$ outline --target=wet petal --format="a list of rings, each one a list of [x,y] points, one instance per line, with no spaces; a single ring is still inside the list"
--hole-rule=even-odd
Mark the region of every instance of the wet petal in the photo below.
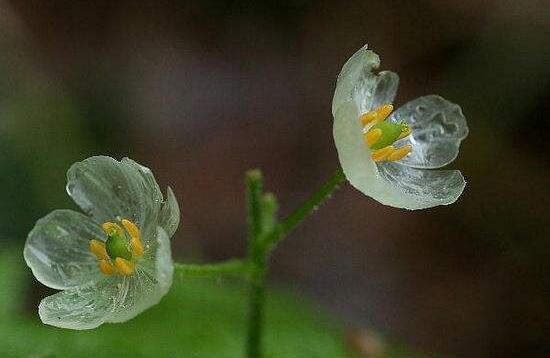
[[[378,165],[372,161],[370,149],[363,142],[362,129],[357,118],[358,114],[356,107],[352,102],[340,108],[335,116],[333,131],[336,146],[340,162],[347,179],[356,189],[385,205],[414,210],[453,203],[464,190],[465,182],[459,171],[441,171],[416,169],[404,166],[397,163],[383,162]]]
[[[162,194],[151,171],[147,168],[125,157],[121,162],[107,156],[96,156],[74,164],[67,173],[68,180],[67,191],[72,198],[84,211],[92,216],[99,223],[127,218],[137,224],[144,233],[154,232],[158,215],[162,201]]]
[[[155,241],[150,244],[149,253],[136,264],[136,270],[133,275],[122,278],[119,284],[115,298],[116,302],[116,307],[113,313],[105,321],[114,323],[126,321],[136,316],[150,307],[160,302],[161,298],[168,292],[172,284],[173,272],[173,263],[171,253],[169,237],[162,227],[158,227],[156,233]]]
[[[417,168],[439,168],[453,161],[458,155],[460,143],[468,134],[468,127],[464,116],[459,106],[436,95],[427,95],[407,103],[392,114],[389,120],[393,122],[403,122],[408,124],[412,131],[411,135],[397,142],[396,146],[410,144],[413,148],[412,153],[398,163]]]
[[[89,243],[91,239],[103,240],[104,235],[101,229],[95,222],[85,215],[69,210],[56,210],[38,221],[33,229],[29,234],[24,249],[24,258],[36,278],[45,285],[57,289],[64,289],[92,283],[102,278],[96,257],[89,251]]]
[[[422,209],[442,205],[447,205],[456,201],[463,191],[466,183],[460,171],[456,170],[426,170],[413,168],[390,162],[383,162],[378,164],[380,174],[398,193],[393,192],[387,196],[388,205],[401,207],[409,209]]]
[[[332,111],[334,116],[339,109],[345,102],[355,102],[360,113],[366,113],[377,106],[393,102],[398,85],[398,75],[389,71],[383,71],[378,74],[373,73],[379,67],[380,61],[378,55],[372,51],[367,49],[366,45],[353,54],[350,58],[344,65],[338,77],[335,93],[333,98]]]
[[[180,209],[176,198],[171,188],[168,187],[166,199],[161,209],[159,216],[159,221],[158,225],[162,227],[166,232],[169,238],[173,236],[177,229],[179,225],[180,221]]]
[[[95,284],[85,286],[66,290],[45,298],[41,302],[39,306],[39,315],[43,323],[57,327],[81,330],[95,328],[104,323],[115,307],[116,285],[117,278],[114,277],[110,278],[105,278],[101,281]]]
[[[381,71],[378,75],[376,85],[375,84],[374,94],[372,98],[372,102],[366,111],[374,109],[386,104],[391,104],[395,97],[398,88],[399,82],[399,78],[397,74],[393,72],[389,71]],[[363,110],[362,113],[366,113]]]

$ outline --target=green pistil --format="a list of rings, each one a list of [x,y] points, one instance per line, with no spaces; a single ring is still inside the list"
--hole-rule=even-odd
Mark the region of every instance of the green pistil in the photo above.
[[[394,143],[398,139],[402,132],[403,128],[401,123],[395,123],[384,121],[378,123],[368,130],[380,129],[383,135],[373,144],[369,147],[373,150],[376,150],[384,148]]]
[[[132,259],[132,255],[129,249],[127,240],[123,237],[114,233],[109,235],[105,244],[105,247],[108,254],[113,260],[120,257],[129,261]]]

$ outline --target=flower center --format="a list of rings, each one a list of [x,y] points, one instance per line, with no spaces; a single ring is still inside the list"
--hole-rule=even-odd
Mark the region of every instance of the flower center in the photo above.
[[[392,104],[385,104],[369,112],[362,114],[359,118],[363,126],[363,134],[365,142],[372,151],[371,157],[373,161],[377,162],[386,161],[397,161],[403,158],[412,151],[411,145],[407,145],[397,148],[393,146],[393,142],[411,135],[411,128],[406,123],[392,123],[385,120],[393,110]]]
[[[105,242],[91,239],[89,249],[97,257],[99,264],[99,268],[103,274],[108,275],[118,274],[124,276],[129,276],[134,273],[136,260],[144,255],[144,247],[140,237],[140,230],[134,223],[126,219],[121,220],[122,228],[119,224],[112,222],[107,222],[102,225],[103,230],[107,237]]]

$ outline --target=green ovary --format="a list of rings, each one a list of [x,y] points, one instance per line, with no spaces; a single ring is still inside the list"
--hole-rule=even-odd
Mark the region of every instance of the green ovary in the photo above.
[[[127,240],[119,235],[115,234],[111,234],[113,235],[109,235],[105,244],[105,248],[108,254],[113,260],[119,257],[130,261],[132,258],[132,254],[129,249]]]
[[[381,137],[373,144],[369,147],[373,150],[376,150],[384,148],[394,143],[398,139],[402,132],[402,128],[403,128],[402,124],[391,123],[384,121],[378,123],[368,130],[381,129],[382,133]]]

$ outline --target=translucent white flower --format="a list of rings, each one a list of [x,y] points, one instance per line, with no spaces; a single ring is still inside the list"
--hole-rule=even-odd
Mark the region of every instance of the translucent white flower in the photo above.
[[[157,304],[168,291],[172,283],[173,267],[169,238],[173,235],[179,225],[180,215],[179,207],[172,190],[168,188],[166,201],[150,170],[127,158],[119,162],[110,157],[96,156],[74,164],[68,171],[67,192],[87,215],[70,210],[56,210],[38,221],[28,237],[24,249],[24,257],[36,278],[45,285],[62,291],[43,299],[39,306],[39,314],[42,322],[58,327],[76,329],[92,329],[106,322],[123,322],[129,320],[153,305]]]
[[[460,107],[436,95],[430,95],[418,98],[405,104],[390,115],[393,109],[392,103],[398,86],[398,75],[389,71],[374,72],[380,64],[378,55],[364,46],[345,63],[339,75],[332,105],[334,120],[333,133],[341,165],[348,181],[356,188],[365,194],[386,205],[413,210],[454,203],[461,194],[465,186],[464,179],[459,170],[432,170],[444,166],[453,161],[458,155],[460,143],[468,134],[468,127]]]

